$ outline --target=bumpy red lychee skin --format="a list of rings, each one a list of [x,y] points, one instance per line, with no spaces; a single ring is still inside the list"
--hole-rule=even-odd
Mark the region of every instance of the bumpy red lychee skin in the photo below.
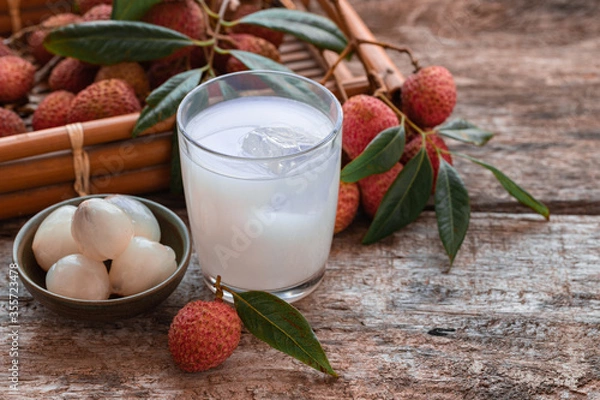
[[[102,4],[111,5],[112,5],[113,1],[111,0],[76,0],[75,3],[78,10],[80,14],[84,14],[94,7]]]
[[[59,90],[50,93],[44,98],[35,111],[32,118],[32,126],[34,130],[41,130],[66,125],[68,121],[67,118],[72,100],[75,98],[75,94],[64,90]]]
[[[150,91],[150,86],[147,74],[141,64],[134,62],[124,62],[116,64],[104,66],[100,67],[95,76],[95,82],[107,79],[121,79],[123,80],[133,87],[137,97],[142,103]]]
[[[366,147],[372,139],[382,131],[388,128],[399,125],[399,121],[397,116],[384,102],[373,96],[361,94],[350,97],[342,106],[344,117],[342,131],[342,147],[345,152],[351,159],[355,159]]]
[[[241,322],[235,310],[230,306],[220,301],[207,302],[198,300],[187,304],[177,313],[173,320],[168,333],[168,346],[174,361],[180,369],[186,372],[197,372],[204,371],[219,365],[229,358],[238,345],[241,337]]]
[[[202,10],[198,3],[193,0],[183,0],[174,2],[162,2],[155,5],[143,16],[142,20],[145,22],[165,27],[182,33],[193,39],[201,39],[205,37],[206,29],[204,15]],[[181,57],[189,55],[193,47],[187,47],[177,51],[169,56],[162,59],[165,60],[174,60]]]
[[[402,86],[401,94],[402,102],[402,110],[407,116],[412,121],[421,127],[428,128],[434,127],[444,122],[451,114],[456,103],[456,86],[452,75],[445,67],[439,66],[429,66],[419,70],[418,72],[407,77]]]
[[[90,9],[84,14],[82,18],[83,22],[97,21],[106,20],[110,20],[112,12],[112,5],[106,4],[98,4]]]
[[[14,112],[10,110],[0,107],[0,137],[3,137],[26,132],[27,130],[23,120]]]
[[[89,86],[94,80],[98,67],[73,58],[65,58],[58,63],[52,70],[48,79],[48,83],[52,91],[62,90],[66,90],[73,93],[77,93]]]
[[[45,64],[55,56],[51,53],[44,47],[43,42],[45,38],[52,29],[74,23],[82,22],[81,16],[71,13],[61,13],[49,17],[41,23],[37,29],[30,33],[27,39],[28,44],[31,53],[37,62],[41,64]]]
[[[368,216],[372,218],[374,217],[385,194],[403,168],[403,164],[397,163],[389,170],[383,173],[369,176],[358,181],[361,195],[361,202],[363,209]]]
[[[0,103],[5,103],[14,102],[19,100],[25,98],[34,85],[35,66],[23,58],[16,56],[9,55],[0,58]]]
[[[250,34],[254,36],[259,37],[268,41],[274,45],[277,49],[282,44],[284,37],[284,33],[260,26],[249,24],[240,23],[231,28],[231,33],[241,33]],[[250,3],[246,3],[239,6],[230,17],[232,20],[236,20],[253,13],[261,10],[260,5]]]
[[[360,191],[357,183],[343,182],[341,181],[339,186],[338,195],[338,199],[334,231],[334,235],[343,231],[352,223],[357,213],[360,203]]]
[[[239,50],[255,53],[273,60],[280,63],[280,54],[277,48],[273,44],[266,40],[249,34],[231,34],[230,36],[233,41],[234,47]],[[230,73],[248,70],[248,68],[240,61],[233,56],[230,56],[227,60],[225,70]]]
[[[76,95],[71,104],[71,108],[68,115],[68,123],[89,121],[137,112],[141,111],[141,106],[132,87],[122,80],[116,79],[109,79],[93,83]]]
[[[440,154],[449,164],[453,165],[453,160],[448,148],[442,137],[434,133],[428,133],[425,145],[428,158],[430,159],[433,171],[433,179],[432,192],[434,192],[438,174],[440,161],[436,149],[436,147],[442,150]],[[422,136],[417,134],[411,141],[406,144],[404,151],[401,157],[400,162],[405,165],[411,159],[415,156],[422,147]]]

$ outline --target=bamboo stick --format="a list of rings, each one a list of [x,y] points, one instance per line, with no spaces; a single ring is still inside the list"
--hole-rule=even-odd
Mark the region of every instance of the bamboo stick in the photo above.
[[[383,48],[379,46],[370,44],[361,44],[358,50],[362,52],[362,56],[369,65],[365,67],[371,68],[379,74],[386,86],[389,94],[393,97],[398,95],[404,81],[404,77]],[[377,40],[370,30],[347,0],[337,0],[342,11],[348,27],[354,37],[365,40],[373,41]],[[340,27],[340,17],[330,2],[330,0],[317,0],[330,19],[337,23]]]
[[[0,138],[0,163],[12,160],[58,151],[70,149],[71,145],[66,126],[58,127]],[[84,131],[84,146],[87,146],[131,138],[131,133],[140,113],[131,114],[91,121],[82,123]],[[173,130],[174,116],[168,120],[142,133],[144,135]]]
[[[130,171],[110,176],[101,176],[91,179],[91,194],[107,193],[136,194],[149,193],[164,190],[169,187],[170,169],[170,164],[162,164],[153,167]],[[57,184],[4,194],[0,194],[0,219],[29,215],[56,203],[70,198],[77,197],[77,193],[74,191],[72,183]]]
[[[171,160],[171,134],[149,136],[131,140],[124,140],[105,145],[99,145],[86,150],[89,156],[90,168],[90,176],[96,176],[113,174],[129,170],[167,163]],[[68,151],[64,151],[47,156],[41,156],[0,164],[0,176],[4,177],[0,183],[0,193],[4,193],[44,186],[64,182],[73,182],[75,178],[72,153]]]

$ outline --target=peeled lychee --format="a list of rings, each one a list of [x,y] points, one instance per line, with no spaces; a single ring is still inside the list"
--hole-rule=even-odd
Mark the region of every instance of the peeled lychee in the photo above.
[[[59,126],[63,126],[67,124],[67,118],[71,103],[75,96],[73,93],[63,90],[59,90],[50,93],[41,101],[34,113],[32,119],[32,126],[34,130],[41,130]]]
[[[451,114],[456,103],[456,86],[452,75],[445,67],[439,66],[429,66],[419,70],[418,72],[407,77],[402,86],[401,94],[403,111],[411,121],[424,128],[429,128],[434,127],[444,122]]]
[[[280,63],[280,54],[277,48],[273,44],[266,40],[249,34],[232,34],[231,37],[234,47],[239,50],[250,52],[260,55]],[[248,68],[240,61],[233,56],[231,56],[227,59],[225,68],[228,73],[248,70]]]
[[[343,123],[342,148],[351,159],[355,159],[366,147],[372,139],[382,131],[388,128],[399,125],[399,121],[397,115],[384,102],[373,96],[363,94],[353,96],[346,101],[342,107],[344,115]]]
[[[74,58],[65,58],[58,63],[51,71],[48,81],[49,85],[52,91],[62,90],[66,90],[73,93],[78,93],[93,83],[98,67],[84,62]]]
[[[186,304],[177,314],[173,320],[168,333],[168,346],[174,361],[181,370],[188,372],[196,372],[208,370],[221,364],[231,355],[238,345],[241,337],[241,322],[235,310],[230,306],[218,300],[209,302],[199,300]]]
[[[80,252],[90,258],[100,261],[115,258],[125,251],[134,234],[133,224],[130,218],[121,208],[102,199],[98,198],[90,198],[80,203],[73,216],[72,227],[72,235],[79,247]]]
[[[34,81],[35,67],[29,61],[17,56],[8,55],[0,58],[0,103],[4,103],[13,102],[25,98],[34,85]]]
[[[384,196],[404,166],[398,162],[389,170],[380,174],[371,175],[358,181],[361,195],[361,203],[364,211],[369,217],[373,218]]]
[[[346,229],[354,219],[358,210],[360,202],[360,191],[357,183],[344,182],[340,182],[338,194],[338,199],[334,231],[334,235]]]
[[[135,236],[130,240],[129,244],[122,253],[112,260],[109,277],[113,293],[125,296],[140,293],[153,287],[164,281],[175,272],[177,265],[175,252],[169,247],[159,243],[140,236]]]
[[[125,195],[116,194],[105,197],[105,200],[121,208],[130,218],[133,224],[135,236],[141,236],[156,242],[160,241],[161,235],[160,224],[150,209],[140,201],[132,197]]]
[[[73,100],[68,116],[69,123],[89,121],[137,112],[141,111],[141,106],[132,87],[125,82],[119,79],[109,79],[93,83],[85,89],[78,93]]]
[[[48,215],[42,222],[35,233],[32,244],[32,249],[36,260],[39,266],[46,271],[61,258],[71,254],[79,253],[79,248],[72,235],[71,230],[71,224],[76,207],[72,205],[66,205],[58,208]]]
[[[120,79],[128,83],[134,90],[139,100],[143,101],[150,92],[150,87],[148,78],[144,69],[138,62],[123,62],[118,64],[102,66],[95,75],[95,82],[108,79]]]
[[[145,22],[165,27],[182,33],[193,39],[200,39],[204,38],[206,29],[204,15],[202,10],[198,3],[193,0],[183,0],[171,2],[163,2],[156,4],[143,16],[142,20]],[[173,60],[189,54],[193,47],[187,47],[177,51],[169,56],[164,58],[164,60]]]
[[[448,152],[448,148],[442,137],[434,133],[426,134],[426,141],[425,145],[427,154],[432,166],[433,172],[433,179],[432,192],[434,192],[440,163],[436,148],[441,149],[440,155],[450,164],[453,164],[452,156]],[[400,161],[404,165],[418,153],[422,146],[422,135],[417,135],[409,142],[406,145]]]
[[[71,298],[85,300],[103,300],[108,299],[110,292],[110,287],[107,269],[104,263],[89,258],[81,254],[71,254],[60,259],[49,269],[45,279],[47,289],[54,293]]]
[[[13,111],[0,107],[0,137],[8,136],[12,135],[26,132],[27,130],[23,120]]]

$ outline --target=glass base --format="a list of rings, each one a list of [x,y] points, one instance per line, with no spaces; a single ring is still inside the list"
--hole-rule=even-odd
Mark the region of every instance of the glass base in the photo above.
[[[316,289],[322,281],[325,274],[325,267],[324,269],[307,280],[295,286],[286,288],[271,290],[263,290],[274,295],[287,302],[292,303],[306,297]],[[213,293],[216,292],[215,284],[216,282],[216,278],[206,274],[203,274],[204,281],[205,283]],[[224,290],[223,299],[229,303],[233,303],[233,296]],[[231,286],[223,282],[224,285],[236,292],[241,293],[249,290]]]

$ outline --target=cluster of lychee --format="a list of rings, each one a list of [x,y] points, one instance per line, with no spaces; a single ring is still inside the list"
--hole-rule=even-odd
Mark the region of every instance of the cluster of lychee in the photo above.
[[[434,189],[441,157],[452,165],[452,157],[443,138],[434,129],[447,120],[456,105],[456,86],[452,75],[444,66],[427,66],[408,76],[401,88],[401,102],[399,110],[395,110],[377,97],[365,94],[356,95],[348,99],[342,106],[344,114],[342,137],[343,152],[347,159],[352,160],[359,156],[378,134],[388,128],[399,126],[404,116],[405,144],[404,151],[398,163],[386,172],[368,176],[356,182],[340,182],[335,228],[335,234],[343,231],[350,225],[361,208],[370,219],[374,217],[384,196],[406,163],[411,159],[424,147],[433,169]]]
[[[100,119],[141,111],[147,95],[171,77],[186,70],[203,66],[207,63],[204,48],[195,46],[184,48],[165,58],[144,63],[126,62],[113,65],[94,65],[72,58],[64,58],[59,60],[44,47],[43,41],[52,29],[72,24],[111,19],[112,0],[75,0],[74,11],[52,15],[25,33],[23,46],[19,50],[7,46],[0,37],[0,124],[0,137],[61,126],[71,123]],[[162,26],[182,33],[193,39],[202,40],[207,37],[207,19],[201,6],[195,0],[164,0],[151,7],[142,18],[143,22]],[[279,47],[283,40],[283,33],[247,24],[237,24],[229,29],[219,42],[219,46],[225,49],[236,49],[256,53],[280,62]],[[234,72],[247,69],[240,61],[227,54],[215,54],[213,62],[216,73]],[[261,7],[255,3],[244,3],[225,16],[230,20],[235,20],[254,12],[259,11]],[[28,104],[32,91],[45,93],[43,100],[36,105]],[[40,86],[36,82],[42,70],[49,73]]]
[[[128,296],[143,292],[161,283],[175,272],[177,265],[175,252],[170,247],[160,243],[161,234],[160,225],[151,210],[140,201],[125,195],[112,195],[105,198],[91,198],[83,201],[78,206],[66,205],[57,208],[42,221],[33,238],[32,250],[39,266],[46,272],[45,283],[48,291],[71,298],[85,300],[107,300],[111,295]]]

